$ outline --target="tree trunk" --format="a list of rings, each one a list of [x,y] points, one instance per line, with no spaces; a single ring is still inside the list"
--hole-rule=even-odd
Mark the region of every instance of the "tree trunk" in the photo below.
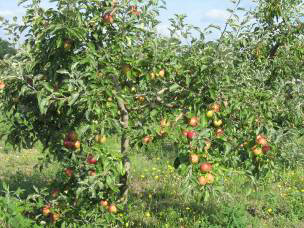
[[[120,195],[121,197],[119,201],[123,203],[127,203],[128,191],[128,178],[130,170],[130,166],[131,166],[129,158],[128,159],[129,139],[127,135],[128,123],[129,118],[128,113],[128,112],[124,104],[124,102],[121,98],[117,98],[118,102],[118,104],[121,114],[121,124],[122,128],[121,145],[121,152],[123,156],[123,163],[125,171],[125,175],[122,176],[120,180],[121,185],[120,190]]]

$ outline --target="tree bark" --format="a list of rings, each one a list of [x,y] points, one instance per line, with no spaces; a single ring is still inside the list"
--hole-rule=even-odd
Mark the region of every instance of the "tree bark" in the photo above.
[[[120,202],[125,203],[127,202],[128,194],[128,178],[131,164],[128,156],[129,144],[129,139],[127,135],[128,123],[129,117],[128,112],[124,104],[124,102],[121,98],[117,98],[118,104],[121,114],[121,120],[120,122],[122,127],[121,146],[121,152],[123,156],[123,164],[125,171],[125,175],[123,175],[120,179],[121,186],[120,187]]]

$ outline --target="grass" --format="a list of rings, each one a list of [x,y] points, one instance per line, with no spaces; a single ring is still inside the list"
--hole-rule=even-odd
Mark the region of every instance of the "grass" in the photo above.
[[[182,194],[183,188],[183,178],[176,173],[172,165],[174,160],[174,150],[155,146],[144,153],[132,152],[130,156],[132,167],[130,181],[130,191],[127,215],[129,219],[126,226],[131,227],[223,227],[304,227],[304,167],[300,166],[293,170],[276,170],[257,187],[253,186],[247,177],[235,172],[226,177],[223,183],[224,194],[217,197],[211,198],[207,203],[201,203],[193,196],[186,197]],[[39,187],[47,186],[54,176],[58,167],[55,163],[41,173],[33,168],[41,154],[36,150],[26,150],[21,153],[10,151],[4,151],[0,149],[0,182],[7,182],[10,186],[11,190],[15,190],[19,187],[25,190],[25,196],[33,191],[32,185]]]

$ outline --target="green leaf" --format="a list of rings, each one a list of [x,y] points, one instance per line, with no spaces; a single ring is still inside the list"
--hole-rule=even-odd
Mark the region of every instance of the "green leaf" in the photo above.
[[[69,75],[70,74],[68,70],[64,69],[60,69],[60,70],[55,71],[60,74],[65,74]]]
[[[41,97],[44,96],[40,94],[42,93],[38,93],[37,96],[38,104],[40,112],[42,115],[46,114],[47,111],[49,106],[50,97]]]
[[[46,82],[43,82],[42,85],[47,91],[51,92],[55,91],[54,90],[50,83]]]
[[[173,84],[173,85],[169,87],[169,91],[172,92],[177,90],[180,86],[176,83]]]
[[[73,95],[69,97],[68,104],[70,106],[72,106],[76,101],[79,97],[80,94],[78,93],[73,93],[75,94],[71,94]]]

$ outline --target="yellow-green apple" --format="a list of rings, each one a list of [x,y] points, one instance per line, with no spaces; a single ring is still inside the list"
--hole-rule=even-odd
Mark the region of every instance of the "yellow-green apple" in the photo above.
[[[158,133],[159,136],[161,137],[165,136],[167,132],[163,129],[161,129]]]
[[[165,75],[165,70],[163,69],[161,69],[158,74],[160,77],[164,77]]]
[[[122,71],[126,76],[131,70],[131,66],[128,64],[122,64]]]
[[[256,145],[252,147],[252,151],[254,155],[261,155],[263,153],[262,148],[258,145]]]
[[[105,135],[101,135],[99,134],[95,136],[95,138],[96,142],[102,144],[106,143],[107,138],[106,137]]]
[[[205,145],[204,149],[206,152],[209,148],[210,150],[211,145],[211,141],[209,139],[205,139],[204,143],[205,141]]]
[[[151,72],[150,75],[150,77],[152,80],[156,78],[156,76],[154,72]]]
[[[74,144],[74,149],[80,149],[81,145],[80,141],[78,139]]]
[[[211,173],[207,173],[205,177],[206,179],[208,184],[212,184],[214,181],[214,177]]]
[[[203,186],[207,184],[207,180],[204,176],[200,176],[198,179],[199,184]]]
[[[164,119],[163,118],[160,122],[160,126],[163,128],[168,127],[170,126],[170,122],[168,120]]]
[[[215,120],[213,121],[213,125],[216,127],[220,127],[222,124],[223,122],[220,118],[219,120]]]
[[[72,41],[69,39],[65,39],[64,42],[64,46],[63,46],[65,50],[67,50],[71,49],[72,45]]]
[[[212,118],[214,114],[214,111],[212,110],[208,110],[210,111],[207,111],[206,115],[208,118]]]
[[[199,161],[199,155],[195,154],[190,154],[189,159],[192,164],[197,164]]]

